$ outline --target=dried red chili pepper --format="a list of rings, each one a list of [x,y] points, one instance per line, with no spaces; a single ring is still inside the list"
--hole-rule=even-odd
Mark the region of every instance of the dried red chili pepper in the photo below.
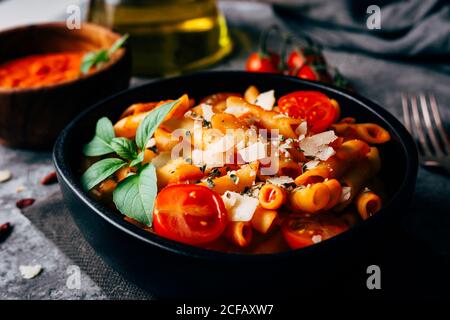
[[[4,241],[10,234],[12,230],[12,225],[9,223],[5,223],[0,225],[0,242]]]
[[[30,198],[26,198],[24,199],[18,200],[16,203],[17,208],[22,209],[31,206],[35,201],[35,199]]]
[[[50,185],[58,182],[56,172],[52,172],[46,176],[45,177],[41,179],[40,184],[43,185]]]

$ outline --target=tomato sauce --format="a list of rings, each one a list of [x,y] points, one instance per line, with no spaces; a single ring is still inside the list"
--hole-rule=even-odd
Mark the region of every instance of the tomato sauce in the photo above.
[[[30,88],[51,85],[78,78],[81,73],[80,69],[83,57],[86,52],[65,52],[61,53],[57,53],[32,55],[12,60],[0,65],[0,87],[9,88]]]

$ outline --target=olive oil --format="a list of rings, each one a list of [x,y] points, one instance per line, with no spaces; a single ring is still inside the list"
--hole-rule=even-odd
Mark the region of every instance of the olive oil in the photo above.
[[[150,76],[177,74],[182,72],[205,67],[220,60],[232,50],[232,43],[229,37],[225,19],[218,9],[215,0],[91,0],[89,15],[89,21],[112,28],[121,33],[130,33],[130,42],[133,58],[133,69],[135,75]]]

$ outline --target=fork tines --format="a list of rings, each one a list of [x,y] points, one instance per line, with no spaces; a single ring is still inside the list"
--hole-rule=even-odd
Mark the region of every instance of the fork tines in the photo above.
[[[424,161],[429,165],[433,165],[433,162],[438,162],[434,164],[439,166],[439,158],[450,156],[450,149],[448,139],[445,133],[437,103],[434,95],[421,93],[417,96],[413,95],[402,94],[402,102],[404,121],[405,125],[408,130],[418,142],[419,150]]]

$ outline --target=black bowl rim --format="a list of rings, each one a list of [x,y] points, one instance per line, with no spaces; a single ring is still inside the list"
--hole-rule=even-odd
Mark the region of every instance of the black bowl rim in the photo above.
[[[305,248],[276,253],[262,254],[231,253],[206,249],[177,242],[146,231],[126,221],[115,212],[89,197],[82,189],[78,180],[73,173],[68,170],[70,166],[65,157],[65,143],[73,128],[90,113],[104,104],[124,95],[131,95],[135,92],[158,83],[160,85],[169,84],[174,80],[186,80],[200,78],[206,76],[222,76],[227,75],[239,77],[248,74],[256,74],[243,71],[206,71],[147,83],[120,92],[101,101],[80,113],[61,133],[55,143],[53,151],[53,160],[56,170],[62,181],[76,196],[80,200],[94,212],[114,227],[147,244],[155,246],[168,252],[202,259],[227,261],[231,260],[261,262],[274,259],[287,259],[300,255],[306,255],[327,246],[331,246],[349,237],[356,232],[375,224],[387,214],[394,203],[398,201],[407,186],[415,183],[418,167],[418,152],[413,139],[401,122],[385,109],[369,100],[352,92],[327,84],[315,81],[310,81],[282,75],[265,73],[257,73],[258,76],[267,78],[289,80],[309,87],[313,90],[332,92],[356,103],[371,113],[376,115],[387,123],[389,127],[389,131],[397,136],[408,161],[405,164],[405,174],[400,186],[383,208],[375,215],[364,221],[360,224],[338,235],[327,240]]]

